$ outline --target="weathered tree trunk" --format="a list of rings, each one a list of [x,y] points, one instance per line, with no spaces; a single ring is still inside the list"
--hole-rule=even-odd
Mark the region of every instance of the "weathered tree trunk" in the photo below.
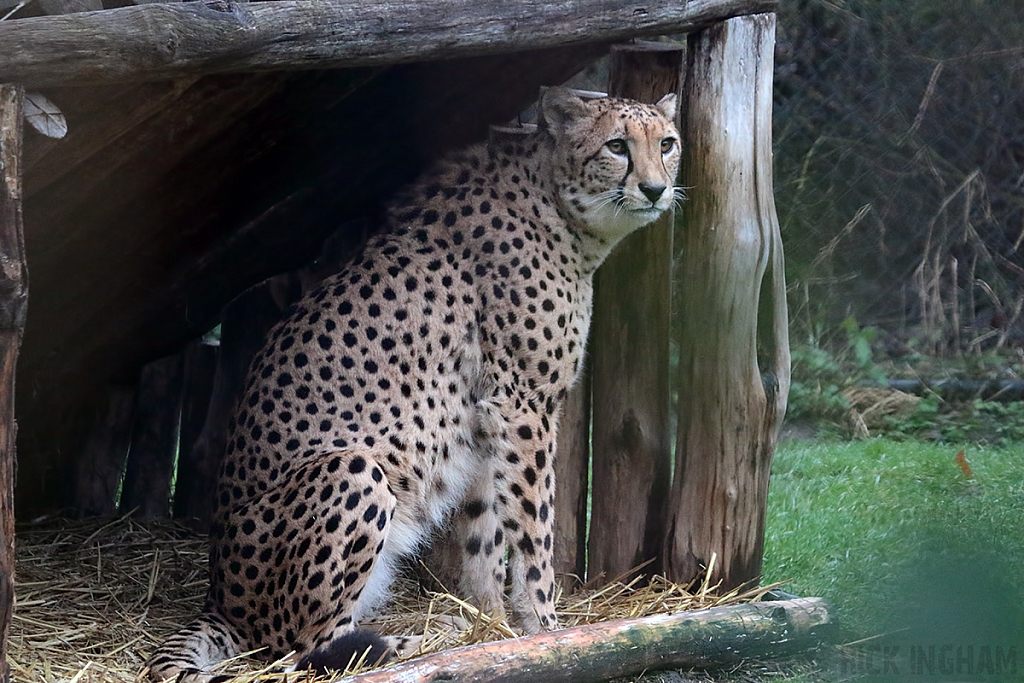
[[[109,515],[116,513],[116,494],[131,441],[131,432],[135,406],[136,392],[135,387],[114,387],[108,392],[105,413],[94,424],[82,453],[76,461],[76,495],[75,506],[79,515],[83,517]]]
[[[119,8],[96,13],[0,22],[0,77],[35,84],[160,80],[195,74],[367,66],[534,49],[577,43],[621,40],[636,36],[685,32],[731,16],[773,9],[776,0],[691,0],[687,2],[634,3],[580,0],[570,3],[507,3],[472,0],[412,0],[374,3],[323,2],[316,0],[280,0],[257,3],[192,2]]]
[[[778,658],[810,651],[835,635],[837,623],[826,602],[819,598],[800,598],[786,601],[753,603],[598,623],[558,631],[449,650],[409,661],[390,668],[342,679],[346,683],[391,683],[395,681],[482,683],[532,683],[554,681],[561,683],[587,683],[663,669],[718,667],[750,658]]]
[[[701,574],[717,554],[712,580],[728,588],[756,579],[761,572],[767,490],[771,463],[791,381],[782,244],[773,200],[771,127],[775,15],[733,18],[689,37],[683,122],[684,165],[681,184],[692,189],[682,215],[681,320],[678,430],[675,475],[670,503],[670,521],[664,548],[664,568],[669,579],[685,582]]]
[[[554,560],[556,573],[561,575],[562,590],[571,591],[586,579],[587,498],[589,477],[591,408],[590,381],[589,371],[585,370],[577,385],[570,391],[563,405],[559,424],[554,469],[555,475]]]
[[[596,274],[594,315],[590,334],[593,374],[593,498],[587,575],[591,580],[603,571],[608,579],[657,556],[664,533],[665,511],[671,464],[669,362],[671,293],[672,210],[658,221],[625,239]],[[611,54],[609,94],[653,103],[680,90],[683,49],[661,42],[617,47]],[[660,571],[656,564],[646,571]]]
[[[152,362],[143,368],[139,384],[138,397],[132,431],[132,442],[125,471],[120,506],[122,512],[136,511],[136,516],[145,520],[164,518],[169,515],[170,489],[177,443],[184,364],[184,354],[178,354]]]
[[[177,476],[174,500],[172,506],[174,517],[205,519],[209,511],[209,503],[202,500],[204,493],[211,495],[210,488],[204,480],[208,478],[208,469],[203,457],[197,459],[195,448],[208,414],[218,362],[219,347],[197,341],[190,344],[185,351],[184,387],[182,394]]]
[[[209,403],[202,429],[190,453],[191,483],[176,494],[183,509],[187,509],[197,530],[208,529],[213,507],[213,495],[218,469],[226,447],[228,425],[243,391],[247,371],[254,355],[262,348],[268,331],[280,319],[285,308],[300,296],[299,277],[293,274],[283,274],[269,279],[245,291],[225,307],[222,316],[220,349]]]
[[[7,683],[11,677],[6,657],[8,636],[14,607],[15,559],[14,476],[16,467],[15,370],[28,305],[28,276],[24,247],[21,196],[21,147],[23,132],[23,88],[13,85],[0,85],[0,683]]]

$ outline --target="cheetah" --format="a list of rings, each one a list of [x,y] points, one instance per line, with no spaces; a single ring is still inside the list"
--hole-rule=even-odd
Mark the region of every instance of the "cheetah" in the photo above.
[[[415,552],[439,526],[453,524],[462,551],[461,592],[487,612],[503,615],[507,570],[512,611],[527,634],[556,629],[552,540],[556,430],[560,406],[580,372],[591,317],[593,273],[623,237],[658,218],[676,200],[680,145],[675,125],[676,95],[668,94],[654,106],[620,98],[583,99],[564,89],[547,89],[540,101],[537,131],[516,140],[473,146],[439,164],[389,206],[386,227],[352,263],[311,291],[288,311],[252,362],[220,470],[210,540],[208,597],[201,615],[156,650],[147,663],[151,679],[208,680],[211,664],[256,649],[263,658],[283,658],[294,669],[344,668],[352,654],[368,649],[372,658],[387,659],[396,645],[357,627],[385,601],[399,560]]]

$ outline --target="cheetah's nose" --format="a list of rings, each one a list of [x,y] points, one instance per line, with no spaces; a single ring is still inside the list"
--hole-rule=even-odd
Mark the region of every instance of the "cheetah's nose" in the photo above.
[[[638,186],[640,190],[652,203],[656,203],[665,191],[666,187],[665,185],[656,185],[645,183],[639,183]]]

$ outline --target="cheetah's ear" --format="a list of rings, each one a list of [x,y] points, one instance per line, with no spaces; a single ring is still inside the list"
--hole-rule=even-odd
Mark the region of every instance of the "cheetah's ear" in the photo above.
[[[677,113],[677,97],[675,93],[669,93],[660,99],[655,105],[670,121],[674,121]]]
[[[538,119],[541,125],[554,132],[563,132],[570,122],[585,114],[586,108],[583,100],[568,89],[559,87],[552,87],[543,90],[540,98]]]

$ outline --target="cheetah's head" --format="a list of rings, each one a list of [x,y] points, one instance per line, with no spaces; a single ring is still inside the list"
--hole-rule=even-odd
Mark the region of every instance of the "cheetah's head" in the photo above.
[[[583,99],[564,89],[554,88],[545,91],[541,101],[541,127],[547,130],[554,141],[552,165],[561,209],[596,235],[607,239],[616,240],[656,219],[671,206],[676,196],[676,181],[680,159],[679,133],[674,123],[677,103],[675,94],[666,95],[655,106],[618,98]]]

